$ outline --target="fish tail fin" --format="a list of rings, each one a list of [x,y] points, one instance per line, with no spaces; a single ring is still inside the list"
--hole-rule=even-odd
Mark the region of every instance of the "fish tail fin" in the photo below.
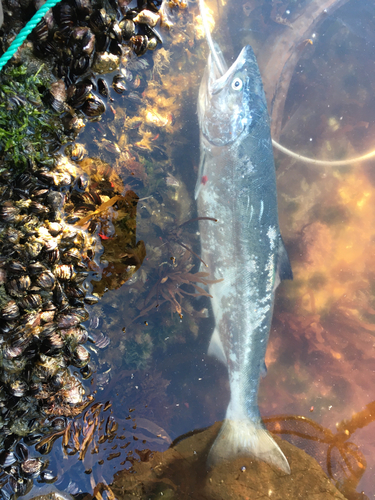
[[[287,459],[268,431],[264,429],[261,425],[255,423],[249,419],[241,420],[233,420],[225,419],[218,435],[209,453],[207,461],[207,465],[211,467],[223,461],[240,456],[253,456],[269,464],[277,467],[286,473],[290,474],[290,468]]]

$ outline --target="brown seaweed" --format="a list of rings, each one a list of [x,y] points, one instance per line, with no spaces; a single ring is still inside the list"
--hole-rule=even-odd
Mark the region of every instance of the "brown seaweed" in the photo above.
[[[180,300],[185,296],[190,296],[195,297],[202,296],[211,297],[207,291],[201,285],[206,286],[222,280],[213,280],[209,279],[210,273],[206,272],[189,273],[195,265],[189,263],[190,257],[189,253],[185,252],[180,259],[171,265],[167,263],[161,267],[159,278],[150,291],[144,302],[144,307],[133,321],[143,316],[152,310],[158,308],[165,302],[169,302],[172,313],[177,313],[182,319],[183,315],[181,311],[185,310]],[[195,292],[190,292],[180,286],[191,285],[195,290]]]
[[[337,433],[335,433],[310,418],[304,416],[282,415],[263,418],[266,427],[273,433],[291,437],[295,442],[301,446],[301,440],[308,440],[316,443],[313,454],[325,469],[340,491],[350,500],[358,500],[368,498],[363,494],[358,494],[356,490],[361,479],[366,470],[367,465],[365,456],[357,445],[349,440],[357,430],[365,427],[375,421],[375,402],[370,402],[363,411],[355,413],[350,419],[345,419],[336,424]],[[322,448],[326,450],[324,456],[321,452]]]

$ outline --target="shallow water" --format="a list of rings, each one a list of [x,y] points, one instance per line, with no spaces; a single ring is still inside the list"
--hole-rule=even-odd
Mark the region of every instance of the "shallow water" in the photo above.
[[[99,414],[105,424],[110,413],[119,428],[101,443],[99,425],[84,457],[63,452],[60,438],[49,455],[51,468],[58,476],[55,487],[73,495],[100,491],[111,498],[107,485],[112,484],[115,472],[131,468],[135,461],[147,461],[150,451],[164,451],[176,437],[223,419],[230,396],[225,369],[205,354],[213,326],[208,297],[177,296],[178,291],[196,292],[191,284],[202,285],[192,274],[199,272],[199,260],[181,247],[180,242],[199,254],[198,222],[179,225],[197,216],[192,193],[199,159],[198,126],[195,113],[197,92],[207,53],[203,39],[172,46],[178,31],[165,36],[164,48],[173,52],[172,61],[159,74],[164,100],[171,96],[175,100],[157,108],[173,114],[173,126],[153,128],[148,151],[138,150],[142,160],[130,168],[99,141],[101,136],[122,146],[121,120],[89,124],[79,139],[88,149],[88,157],[98,156],[111,165],[123,190],[132,189],[141,199],[137,205],[136,238],[145,242],[146,256],[140,269],[128,280],[120,278],[119,249],[115,244],[113,222],[109,213],[107,231],[103,233],[107,261],[114,244],[113,268],[107,272],[106,281],[93,286],[103,296],[98,305],[91,308],[91,333],[105,332],[112,343],[96,353],[97,374],[85,384],[97,402],[111,402],[111,408]],[[271,336],[266,358],[268,373],[261,383],[259,399],[263,417],[291,416],[290,420],[279,418],[266,424],[314,456],[339,486],[352,475],[344,459],[349,459],[353,472],[364,473],[355,489],[371,498],[375,496],[374,472],[375,450],[373,411],[375,325],[374,284],[375,269],[374,176],[371,161],[338,168],[309,166],[276,153],[280,225],[294,271],[294,283],[283,283],[277,292]],[[370,35],[374,20],[370,0],[362,0],[361,9],[351,0],[313,29],[308,40],[294,47],[300,56],[292,77],[283,115],[280,142],[304,155],[327,159],[354,157],[374,148],[375,107],[373,98],[375,81],[374,41]],[[288,31],[294,8],[303,11],[309,2],[270,2],[237,0],[215,12],[219,25],[218,41],[229,40],[225,53],[229,62],[244,44],[251,42],[258,53],[275,34]],[[337,424],[364,411],[367,405],[373,405],[340,431],[351,430],[332,447]],[[152,72],[140,70],[144,91],[150,107],[156,106],[156,95],[146,94]],[[121,119],[120,104],[128,111],[133,104],[115,95],[116,116]],[[312,423],[302,423],[295,417],[304,416],[332,432],[324,432]],[[128,131],[127,141],[141,140],[136,129]],[[353,490],[346,489],[347,498],[355,498]],[[346,439],[360,449],[346,446]],[[192,24],[181,24],[189,31]],[[150,61],[157,53],[146,55]],[[304,439],[292,433],[302,432]]]

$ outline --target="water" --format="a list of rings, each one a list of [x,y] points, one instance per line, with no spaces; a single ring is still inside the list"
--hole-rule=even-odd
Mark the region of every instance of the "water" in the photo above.
[[[114,168],[109,177],[124,190],[133,189],[140,198],[136,213],[136,240],[145,242],[146,254],[141,266],[129,280],[121,260],[126,249],[110,238],[125,236],[113,221],[111,213],[102,216],[104,257],[110,263],[103,280],[92,285],[103,299],[91,309],[91,331],[94,336],[103,331],[112,342],[94,356],[97,372],[85,385],[96,401],[111,407],[99,409],[92,439],[84,456],[63,448],[60,436],[49,455],[49,468],[57,474],[56,488],[84,499],[97,495],[121,497],[116,489],[117,472],[129,469],[127,491],[146,498],[135,478],[131,486],[129,478],[141,477],[150,497],[182,498],[175,484],[188,472],[176,459],[176,477],[160,483],[144,469],[152,458],[149,451],[163,452],[180,436],[223,419],[230,396],[225,368],[205,354],[213,326],[208,298],[185,295],[200,292],[191,285],[202,286],[198,259],[180,243],[199,255],[198,222],[183,223],[196,217],[193,191],[199,158],[198,127],[195,113],[197,92],[207,54],[204,40],[193,34],[196,9],[193,3],[191,13],[181,10],[177,30],[165,35],[164,48],[170,52],[172,63],[167,60],[157,76],[151,71],[153,54],[147,53],[150,69],[139,68],[143,98],[169,125],[148,127],[152,133],[137,150],[139,157],[131,161],[107,147],[103,138],[125,150],[127,145],[142,140],[137,128],[123,132],[126,118],[118,106],[122,105],[128,116],[137,115],[138,107],[122,97],[115,96],[116,119],[88,125],[79,140],[87,146],[89,157],[99,157]],[[266,358],[268,373],[260,386],[259,403],[267,425],[315,457],[348,499],[356,498],[354,491],[374,498],[375,434],[373,393],[375,312],[374,301],[374,176],[371,162],[355,163],[341,168],[308,166],[276,153],[280,223],[293,268],[294,282],[282,284],[277,292],[271,336]],[[284,111],[274,106],[272,116],[280,143],[308,156],[332,160],[358,156],[374,148],[374,102],[375,62],[371,30],[373,19],[371,1],[348,1],[340,10],[321,14],[321,23],[311,28],[306,23],[306,38],[300,41],[291,27],[296,9],[302,14],[312,2],[244,2],[237,0],[213,13],[219,24],[217,38],[222,45],[226,39],[226,58],[231,61],[245,43],[252,42],[265,72],[278,36],[289,40],[296,60],[289,77]],[[84,418],[76,418],[76,435],[82,450],[85,425]],[[272,89],[269,74],[264,73],[266,89]],[[151,77],[158,81],[157,92],[152,91]],[[200,498],[198,489],[191,492],[191,498]],[[107,424],[110,435],[101,437]],[[244,498],[238,490],[233,490],[236,498]],[[335,425],[341,423],[339,440]],[[90,171],[90,159],[83,165]]]

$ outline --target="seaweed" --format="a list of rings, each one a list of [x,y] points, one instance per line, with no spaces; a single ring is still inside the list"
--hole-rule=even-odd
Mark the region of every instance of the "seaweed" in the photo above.
[[[43,82],[39,74],[29,75],[26,67],[22,65],[17,67],[12,66],[6,69],[0,77],[0,152],[4,161],[9,163],[18,170],[23,170],[26,166],[28,160],[42,162],[47,165],[54,165],[54,158],[50,156],[52,150],[56,149],[56,145],[60,146],[66,140],[60,120],[59,115],[53,111],[47,109],[42,101],[41,89],[43,88]]]
[[[134,369],[141,370],[146,368],[150,357],[153,351],[153,344],[150,335],[146,333],[140,335],[136,335],[136,338],[125,339],[125,349],[124,358],[126,366],[130,369]]]
[[[329,477],[340,491],[350,500],[368,498],[362,494],[358,494],[356,490],[367,467],[366,459],[359,446],[349,440],[357,430],[365,427],[375,420],[374,414],[375,402],[373,401],[359,412],[353,414],[351,418],[336,423],[336,433],[307,417],[298,415],[280,415],[264,418],[264,422],[268,430],[276,434],[289,436],[290,440],[301,447],[301,440],[307,440],[316,446],[308,448],[311,455],[315,455],[320,464],[326,471]],[[321,453],[322,447],[326,447],[326,454]]]
[[[177,313],[182,320],[183,315],[182,312],[184,308],[181,301],[184,296],[190,296],[194,297],[203,296],[211,297],[207,291],[200,285],[207,286],[221,280],[209,280],[209,272],[201,272],[191,273],[190,271],[194,265],[189,263],[191,258],[190,253],[185,252],[178,261],[173,260],[172,264],[166,263],[160,267],[160,273],[159,278],[155,284],[151,289],[144,303],[144,307],[140,312],[136,319],[143,316],[151,310],[160,307],[165,301],[170,304],[172,313]],[[181,287],[183,285],[189,285],[193,287],[195,291],[191,292]]]

